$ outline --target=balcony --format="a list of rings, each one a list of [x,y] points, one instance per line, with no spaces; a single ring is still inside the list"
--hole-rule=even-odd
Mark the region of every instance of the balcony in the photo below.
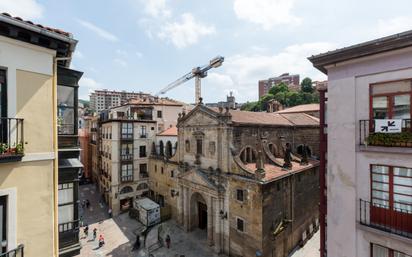
[[[148,133],[140,133],[140,138],[147,138],[148,137]]]
[[[97,128],[96,127],[92,127],[91,130],[91,132],[97,132]]]
[[[79,222],[77,219],[76,221],[68,222],[59,224],[59,233],[65,232],[73,230],[78,230],[79,228]]]
[[[129,175],[125,176],[121,176],[121,182],[132,182],[133,180],[133,175]]]
[[[411,119],[403,119],[401,123],[401,132],[397,133],[375,133],[375,120],[359,120],[359,144],[362,146],[370,146],[391,147],[395,147],[412,148],[412,136]]]
[[[24,140],[23,119],[11,118],[0,118],[0,162],[20,161],[24,154]]]
[[[16,248],[5,253],[0,254],[0,257],[23,257],[24,255],[24,246],[25,245],[21,244]]]
[[[388,206],[384,206],[376,203],[372,204],[368,201],[361,200],[360,198],[359,203],[359,211],[360,215],[359,224],[366,226],[410,239],[412,239],[412,212],[405,209],[392,208],[392,210],[389,209]]]
[[[139,178],[144,179],[149,177],[147,172],[140,172],[139,177]]]
[[[120,155],[121,161],[132,161],[133,159],[133,154],[122,154]]]
[[[125,134],[127,133],[122,133],[121,136],[121,140],[133,140],[133,135],[134,134],[130,133]]]

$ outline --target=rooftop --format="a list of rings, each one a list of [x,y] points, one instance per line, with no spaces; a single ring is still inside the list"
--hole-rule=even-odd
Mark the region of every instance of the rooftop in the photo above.
[[[175,126],[173,126],[169,128],[160,133],[157,134],[157,136],[177,136],[177,127]]]
[[[282,110],[275,112],[279,114],[290,113],[295,113],[312,112],[319,111],[320,109],[319,104],[315,104],[305,104],[292,107]]]
[[[125,105],[158,105],[177,106],[182,106],[185,104],[184,103],[168,98],[148,97],[143,97],[134,98],[129,100]]]
[[[315,67],[324,73],[327,74],[326,66],[345,61],[359,58],[376,54],[390,51],[404,48],[412,46],[412,30],[404,32],[381,38],[354,45],[347,47],[342,48],[312,56],[307,59],[313,63],[314,67]]]
[[[268,182],[280,179],[289,175],[299,173],[317,166],[319,165],[319,162],[315,160],[309,160],[309,164],[305,165],[300,165],[299,163],[293,162],[292,161],[293,166],[290,170],[284,169],[283,168],[276,165],[270,164],[265,164],[264,167],[265,172],[265,176],[263,179],[264,182]],[[256,169],[256,163],[249,163],[244,165],[249,169],[249,171],[253,173]],[[283,159],[279,158],[277,158],[279,162],[283,162]]]
[[[53,28],[39,24],[36,24],[31,21],[25,20],[19,17],[14,17],[12,16],[8,13],[1,13],[0,16],[7,19],[16,21],[18,23],[25,24],[29,26],[38,28],[42,30],[44,30],[61,35],[71,38],[72,38],[72,34],[68,32],[61,30],[62,29]]]

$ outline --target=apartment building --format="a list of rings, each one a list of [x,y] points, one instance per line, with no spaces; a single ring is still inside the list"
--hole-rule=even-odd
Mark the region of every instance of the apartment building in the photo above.
[[[327,134],[321,136],[321,161],[328,166],[321,167],[321,171],[326,172],[324,184],[321,189],[325,193],[324,198],[326,205],[321,204],[321,216],[327,216],[322,222],[325,235],[321,243],[321,256],[345,257],[343,256],[400,257],[412,256],[412,132],[411,128],[412,84],[412,31],[405,32],[309,57],[314,66],[328,76],[327,88],[321,88],[321,115]]]
[[[128,210],[132,205],[134,199],[148,195],[148,165],[150,149],[155,139],[157,134],[165,129],[176,125],[178,114],[183,109],[183,104],[169,99],[152,97],[150,98],[144,98],[132,99],[128,103],[118,107],[113,108],[100,114],[100,130],[99,149],[101,153],[99,187],[105,200],[112,209],[114,215]]]
[[[98,112],[109,109],[113,107],[119,106],[125,103],[129,100],[134,98],[138,98],[146,96],[149,96],[149,94],[140,92],[113,91],[113,90],[96,90],[90,94],[90,108]]]
[[[172,218],[188,232],[196,230],[199,237],[217,253],[221,253],[231,256],[265,256],[286,257],[300,244],[304,244],[318,226],[318,162],[314,157],[318,155],[318,119],[303,113],[284,114],[248,112],[221,108],[209,108],[200,103],[188,113],[182,112],[179,116],[176,132],[166,131],[158,136],[149,163],[149,196],[163,207],[169,207]],[[177,134],[177,148],[173,145]],[[161,208],[161,217],[165,216]]]
[[[262,96],[263,96],[269,92],[270,88],[280,83],[284,83],[289,86],[290,90],[296,90],[296,91],[300,90],[300,78],[299,74],[291,75],[289,73],[285,73],[277,77],[274,77],[263,80],[259,80],[258,85],[259,100]]]
[[[62,130],[74,130],[64,122],[73,116],[74,104],[66,94],[66,84],[81,77],[81,73],[68,69],[71,57],[77,42],[70,33],[40,25],[3,13],[0,17],[0,169],[0,218],[1,226],[0,235],[2,242],[0,252],[6,256],[59,256],[59,250],[65,243],[68,233],[78,233],[78,228],[66,222],[73,222],[76,197],[73,188],[61,183],[58,171],[61,164],[57,159],[60,154],[58,147],[60,141],[57,136]]]

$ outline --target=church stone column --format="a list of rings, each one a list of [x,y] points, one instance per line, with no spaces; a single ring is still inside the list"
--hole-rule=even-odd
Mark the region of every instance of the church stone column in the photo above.
[[[213,232],[214,234],[213,227],[213,205],[213,198],[210,196],[209,195],[207,202],[207,241],[210,247],[211,246],[213,245],[213,239],[214,237]]]
[[[190,229],[190,222],[189,224],[190,218],[189,220],[190,215],[189,210],[189,197],[190,199],[189,192],[189,188],[185,187],[184,190],[184,204],[183,219],[184,227],[186,232],[188,232]]]
[[[214,220],[214,239],[215,251],[216,253],[220,253],[221,251],[221,231],[222,221],[220,217],[220,208],[219,199],[213,199],[214,201],[214,211],[213,209],[215,219]]]
[[[184,223],[183,222],[184,219],[183,218],[184,200],[184,187],[181,185],[179,185],[179,192],[177,204],[178,212],[178,222],[182,227]]]

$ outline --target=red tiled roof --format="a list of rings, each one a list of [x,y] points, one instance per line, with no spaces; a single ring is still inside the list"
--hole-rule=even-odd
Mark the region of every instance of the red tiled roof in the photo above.
[[[147,97],[143,96],[143,97],[134,98],[129,100],[127,103],[128,104],[147,105],[159,105],[178,106],[183,106],[184,104],[175,100],[170,99],[166,98],[161,98]]]
[[[173,126],[169,128],[158,134],[156,135],[159,136],[177,136],[177,127]]]
[[[313,104],[305,104],[292,107],[282,110],[281,110],[275,113],[291,113],[308,112],[312,112],[319,111],[320,109],[319,104],[315,104],[317,103]]]
[[[14,17],[9,14],[4,12],[5,13],[1,13],[0,15],[9,17],[9,18],[20,21],[32,26],[35,26],[42,29],[59,34],[67,37],[71,37],[71,33],[55,28],[53,28],[41,25],[42,24],[35,24],[31,21],[21,19],[23,18],[18,17]]]
[[[289,170],[284,169],[281,167],[271,164],[265,164],[264,167],[265,173],[265,177],[262,179],[265,181],[269,181],[276,180],[289,174],[294,173],[298,173],[309,169],[315,167],[319,165],[319,162],[315,160],[309,160],[309,164],[307,165],[300,165],[299,163],[293,162],[292,163],[292,168]],[[252,171],[256,170],[256,163],[247,163],[249,164],[245,164],[248,169],[248,170]],[[282,162],[283,162],[283,159],[278,159]]]
[[[262,112],[255,112],[235,110],[228,110],[232,116],[232,120],[234,123],[245,124],[260,124],[264,125],[287,126],[314,126],[319,125],[319,120],[316,118],[311,116],[304,113],[295,113],[285,114]],[[215,111],[219,112],[218,108],[210,108]],[[225,112],[225,110],[222,111]]]

